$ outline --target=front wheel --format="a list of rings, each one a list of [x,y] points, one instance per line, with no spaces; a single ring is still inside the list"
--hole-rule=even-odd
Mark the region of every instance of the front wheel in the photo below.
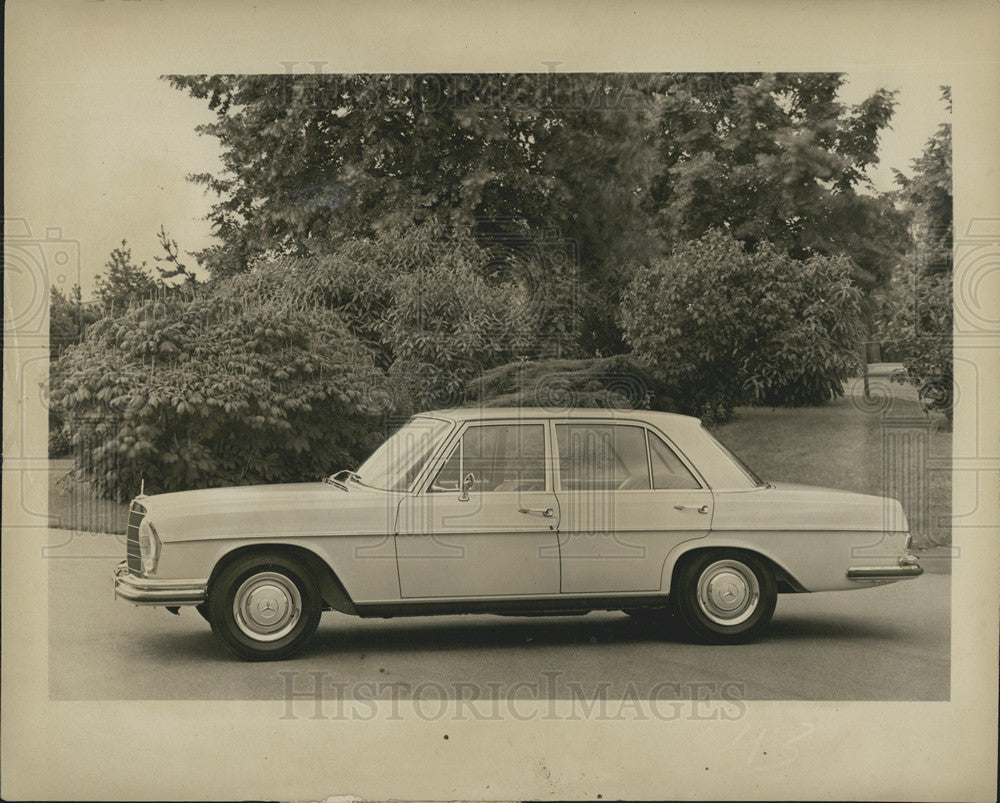
[[[311,572],[299,562],[280,553],[255,553],[236,559],[222,570],[211,586],[207,606],[208,619],[215,634],[230,651],[247,660],[278,660],[290,657],[301,650],[317,628],[322,608],[317,584]]]
[[[734,644],[751,642],[761,634],[771,620],[776,605],[777,590],[773,572],[765,560],[751,553],[737,550],[719,550],[699,554],[682,564],[676,579],[676,588],[672,590],[678,615],[685,628],[696,640],[713,644]]]

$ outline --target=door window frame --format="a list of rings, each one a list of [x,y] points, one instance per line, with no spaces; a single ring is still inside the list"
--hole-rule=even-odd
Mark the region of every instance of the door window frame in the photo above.
[[[451,457],[456,448],[464,449],[464,435],[471,427],[484,426],[542,426],[543,463],[544,489],[533,493],[554,493],[553,460],[558,460],[552,451],[550,433],[552,429],[549,419],[538,417],[532,418],[498,419],[469,419],[461,423],[447,440],[443,451],[427,463],[433,467],[421,480],[416,489],[417,494],[439,497],[452,493],[460,494],[461,490],[443,492],[430,490],[435,479]],[[526,493],[522,491],[490,491],[482,493]],[[460,472],[460,483],[463,476]]]
[[[568,420],[551,421],[550,431],[552,463],[553,487],[556,493],[592,493],[596,491],[603,493],[689,493],[712,490],[705,479],[673,441],[657,428],[641,420],[624,419],[618,420],[573,418]],[[557,427],[573,425],[610,426],[624,426],[637,427],[644,430],[643,439],[645,446],[649,487],[642,489],[563,489],[561,483],[561,467],[559,455]],[[699,487],[686,489],[676,488],[654,488],[649,435],[658,436],[677,457],[685,468],[691,473]]]

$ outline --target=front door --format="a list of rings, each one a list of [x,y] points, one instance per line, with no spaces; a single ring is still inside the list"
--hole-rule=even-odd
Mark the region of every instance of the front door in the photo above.
[[[610,424],[605,420],[554,425],[558,454],[558,495],[560,506],[561,591],[566,594],[598,594],[660,591],[663,568],[667,554],[682,541],[707,536],[711,525],[713,497],[671,447],[656,432],[636,423]]]
[[[419,494],[405,498],[400,506],[395,539],[401,598],[530,597],[559,594],[560,574],[558,541],[559,507],[546,470],[546,426],[542,421],[473,423],[467,426],[436,474]]]

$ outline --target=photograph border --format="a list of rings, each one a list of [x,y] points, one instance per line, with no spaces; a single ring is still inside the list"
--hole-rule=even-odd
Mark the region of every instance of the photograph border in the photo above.
[[[974,367],[978,393],[959,395],[954,423],[954,471],[973,472],[976,481],[955,492],[954,510],[971,510],[954,532],[951,701],[934,703],[786,702],[746,701],[739,720],[684,718],[678,720],[545,717],[550,702],[510,709],[497,721],[449,718],[429,722],[402,703],[377,703],[368,722],[283,718],[284,701],[54,701],[49,699],[47,565],[40,557],[42,532],[18,515],[24,497],[46,510],[47,470],[23,455],[47,454],[45,404],[25,378],[47,380],[47,338],[40,338],[46,314],[5,336],[3,534],[2,796],[6,799],[319,799],[350,794],[365,799],[749,799],[994,800],[997,763],[997,634],[998,416],[987,400],[1000,398],[1000,302],[963,291],[993,280],[1000,253],[1000,137],[996,123],[1000,81],[1000,2],[957,0],[945,6],[913,0],[841,3],[805,2],[634,3],[626,7],[594,2],[460,4],[455,2],[281,3],[11,2],[6,6],[5,216],[14,217],[36,190],[33,176],[45,154],[47,126],[63,125],[87,109],[54,109],[41,101],[51,82],[107,82],[156,79],[160,74],[280,72],[284,62],[323,62],[325,72],[754,71],[933,69],[954,89],[955,240],[981,233],[989,258],[956,267],[957,306],[956,361]],[[5,299],[31,290],[5,269]],[[43,233],[58,220],[28,221]]]

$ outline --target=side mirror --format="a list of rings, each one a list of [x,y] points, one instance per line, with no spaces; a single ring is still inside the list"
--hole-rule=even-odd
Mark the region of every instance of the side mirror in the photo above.
[[[470,499],[468,492],[474,488],[475,484],[475,478],[474,474],[470,472],[463,478],[461,489],[461,493],[459,497],[459,501],[467,501]]]

